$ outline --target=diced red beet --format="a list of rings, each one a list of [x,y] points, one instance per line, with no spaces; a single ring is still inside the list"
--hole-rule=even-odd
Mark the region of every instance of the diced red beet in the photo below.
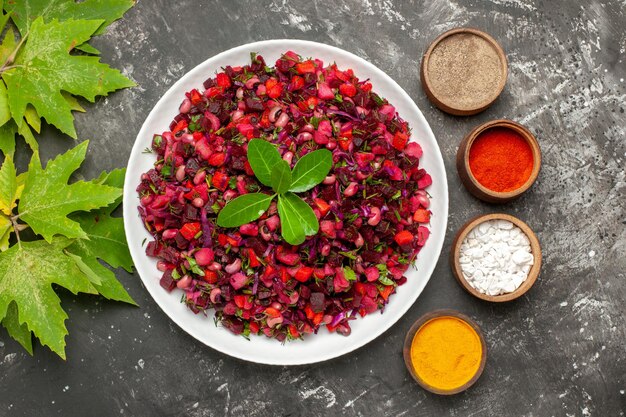
[[[369,314],[370,314],[378,310],[378,306],[376,302],[370,297],[368,296],[364,296],[361,301],[361,306],[366,309],[364,310]]]
[[[293,266],[299,263],[300,263],[300,256],[296,253],[285,253],[284,250],[278,249],[276,253],[276,259],[281,262],[287,265]]]
[[[409,142],[404,150],[404,152],[407,156],[419,159],[422,156],[423,152],[421,147],[418,143],[414,142]]]
[[[237,273],[230,276],[229,280],[231,285],[235,290],[239,290],[240,289],[245,285],[248,280],[248,278],[242,273]]]
[[[327,120],[321,120],[318,125],[318,131],[325,136],[330,137],[333,135],[333,129],[331,123]]]
[[[423,247],[425,243],[430,234],[430,230],[424,226],[420,226],[418,229],[417,240],[417,245],[421,247],[422,245]]]
[[[152,241],[147,244],[146,249],[146,254],[151,257],[159,257],[160,254],[163,247],[162,243],[157,241],[156,241]]]
[[[345,291],[350,287],[350,283],[349,282],[346,278],[342,268],[337,268],[333,280],[333,288],[335,293],[339,293]]]
[[[163,274],[160,280],[160,284],[163,288],[169,292],[176,288],[176,280],[175,282],[172,276],[172,270],[167,269]]]
[[[325,220],[320,222],[320,231],[325,235],[330,238],[334,238],[336,235],[335,223],[329,220]]]
[[[418,181],[418,187],[419,189],[423,189],[431,185],[432,183],[432,179],[430,175],[428,174],[423,175]]]
[[[223,310],[223,313],[227,315],[233,315],[236,313],[237,309],[237,307],[235,303],[234,302],[230,302],[226,304]]]
[[[311,307],[314,312],[320,312],[324,311],[325,303],[325,297],[324,293],[320,292],[312,292],[310,297]]]
[[[376,281],[379,279],[380,273],[377,267],[371,266],[373,267],[369,267],[365,270],[365,274],[367,281],[371,282]]]
[[[198,265],[202,266],[206,266],[212,263],[214,259],[214,253],[212,249],[208,248],[202,248],[197,251],[194,255],[194,257]]]
[[[240,229],[241,234],[249,236],[257,236],[258,234],[258,227],[256,224],[252,223],[248,223],[241,226],[240,225],[239,231]]]
[[[318,83],[318,98],[322,99],[323,100],[330,100],[334,99],[335,96],[332,90],[327,83]]]

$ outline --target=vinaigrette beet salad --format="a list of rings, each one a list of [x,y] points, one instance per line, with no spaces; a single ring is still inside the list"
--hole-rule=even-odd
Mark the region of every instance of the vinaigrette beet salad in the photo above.
[[[184,290],[183,302],[196,313],[214,309],[217,322],[238,335],[260,334],[283,341],[298,338],[326,327],[327,331],[349,336],[351,320],[383,309],[398,287],[408,280],[404,275],[429,236],[430,202],[426,189],[432,183],[431,176],[418,166],[422,151],[418,143],[409,142],[410,128],[388,101],[374,93],[368,80],[359,80],[350,68],[343,70],[316,59],[304,59],[289,50],[270,68],[261,56],[253,54],[249,66],[227,67],[204,83],[204,90],[189,90],[167,132],[154,135],[151,148],[157,159],[153,168],[141,175],[139,212],[154,240],[146,245],[147,256],[158,258],[161,285],[166,291]],[[221,209],[246,193],[268,198],[277,194],[250,164],[248,144],[268,146],[272,146],[295,176],[297,161],[322,148],[331,168],[312,188],[291,195],[314,214],[313,227],[293,246],[284,237],[288,220],[279,205],[284,193],[271,200],[266,211],[257,210],[257,219],[236,227],[220,227],[217,220]]]

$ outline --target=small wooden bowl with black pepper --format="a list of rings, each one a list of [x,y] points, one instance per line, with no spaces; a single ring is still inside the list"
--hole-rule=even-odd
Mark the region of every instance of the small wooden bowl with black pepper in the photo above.
[[[430,101],[441,110],[453,115],[462,116],[474,115],[484,110],[494,103],[505,87],[508,73],[508,65],[505,52],[496,40],[488,34],[480,30],[472,28],[455,28],[440,35],[433,41],[425,53],[421,62],[420,75],[422,86]]]

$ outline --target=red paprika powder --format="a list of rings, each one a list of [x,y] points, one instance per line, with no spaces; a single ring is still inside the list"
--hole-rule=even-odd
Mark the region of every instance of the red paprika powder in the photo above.
[[[475,179],[483,186],[493,191],[500,192],[514,191],[524,185],[531,175],[534,163],[532,149],[525,139],[518,133],[511,129],[499,127],[495,127],[486,130],[477,137],[470,148],[469,159],[470,169]]]

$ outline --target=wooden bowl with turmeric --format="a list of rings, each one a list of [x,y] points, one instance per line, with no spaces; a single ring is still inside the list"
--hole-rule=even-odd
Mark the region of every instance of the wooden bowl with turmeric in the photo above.
[[[405,339],[403,351],[404,361],[409,372],[416,382],[423,388],[433,393],[443,395],[453,395],[466,390],[476,382],[483,372],[487,355],[487,349],[484,337],[478,325],[470,318],[454,310],[443,309],[428,313],[419,318],[411,327]]]
[[[529,130],[520,124],[510,120],[498,119],[482,124],[471,131],[460,143],[456,158],[457,171],[463,184],[471,194],[484,201],[492,203],[506,203],[519,197],[530,188],[537,178],[541,167],[541,152],[537,139]]]

